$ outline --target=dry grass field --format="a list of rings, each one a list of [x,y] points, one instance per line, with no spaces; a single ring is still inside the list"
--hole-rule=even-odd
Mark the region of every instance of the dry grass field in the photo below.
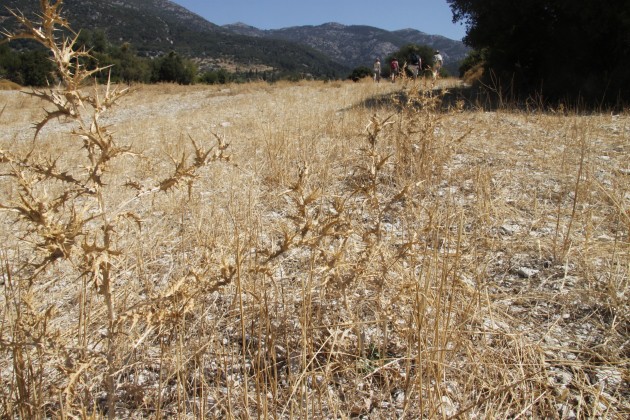
[[[44,1],[43,25],[31,27],[31,35],[50,49],[62,80],[58,87],[36,91],[0,90],[0,418],[311,418],[344,419],[492,418],[623,419],[630,417],[630,113],[580,113],[563,108],[542,112],[503,105],[495,108],[455,95],[460,83],[452,80],[387,83],[315,82],[213,86],[89,86],[90,72],[75,64],[84,53],[72,50],[71,43],[52,44],[54,25],[62,22],[55,7]]]
[[[2,276],[0,350],[0,416],[21,417],[336,418],[627,418],[630,412],[629,374],[630,182],[630,114],[537,113],[506,109],[486,111],[463,101],[446,110],[434,86],[408,81],[396,84],[321,82],[186,87],[166,85],[136,87],[99,117],[123,151],[102,173],[102,199],[95,203],[85,196],[68,192],[67,184],[87,170],[84,142],[75,134],[77,123],[51,120],[33,141],[34,123],[43,120],[45,103],[20,91],[0,91],[2,166]],[[165,189],[164,182],[199,156],[199,149],[211,150],[207,164]],[[65,238],[60,258],[50,258],[51,236],[74,225],[74,239]],[[103,295],[103,265],[111,283],[111,297]]]

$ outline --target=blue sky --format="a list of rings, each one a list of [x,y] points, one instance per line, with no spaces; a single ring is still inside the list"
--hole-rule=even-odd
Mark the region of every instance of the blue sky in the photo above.
[[[452,23],[452,14],[446,0],[391,0],[387,1],[359,0],[239,0],[210,1],[206,0],[172,0],[176,3],[218,25],[240,22],[262,29],[278,29],[291,26],[318,25],[329,22],[336,22],[348,25],[366,25],[388,30],[411,28],[430,34],[442,35],[452,39],[461,40],[465,33],[465,26]]]

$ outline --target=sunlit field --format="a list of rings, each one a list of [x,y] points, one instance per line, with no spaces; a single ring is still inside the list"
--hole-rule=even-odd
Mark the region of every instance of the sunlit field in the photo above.
[[[121,152],[100,168],[99,198],[77,192],[90,167],[88,145],[75,120],[51,119],[33,139],[48,103],[19,91],[0,91],[2,168],[1,205],[2,258],[0,401],[2,417],[39,417],[350,418],[625,418],[630,412],[628,387],[630,234],[630,114],[584,114],[563,110],[543,112],[498,108],[486,111],[483,104],[444,91],[459,86],[456,80],[379,83],[358,82],[257,83],[219,86],[136,86],[99,114],[98,125],[105,128]]]
[[[630,326],[630,113],[542,106],[534,101],[515,104],[472,91],[456,79],[403,79],[396,83],[364,81],[255,83],[214,86],[124,86],[94,84],[91,71],[79,64],[87,52],[72,49],[72,42],[54,42],[54,26],[64,23],[55,6],[43,1],[43,25],[30,25],[30,36],[50,49],[60,83],[38,91],[0,82],[0,191],[0,418],[317,418],[346,419],[491,418],[624,419],[630,416],[629,366]]]

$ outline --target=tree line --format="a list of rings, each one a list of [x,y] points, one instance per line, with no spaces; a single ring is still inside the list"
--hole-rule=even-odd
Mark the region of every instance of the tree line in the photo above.
[[[89,69],[99,67],[108,69],[95,75],[100,82],[104,82],[108,79],[116,83],[176,83],[185,85],[194,83],[221,84],[254,80],[275,81],[281,79],[295,79],[303,76],[291,72],[250,70],[231,72],[221,68],[206,70],[200,70],[196,63],[174,51],[155,57],[143,57],[129,42],[118,45],[109,42],[103,31],[82,30],[79,34],[74,48],[90,50],[90,58],[81,63]],[[54,69],[47,51],[31,42],[21,40],[10,43],[0,44],[0,79],[6,79],[23,86],[38,87],[53,83],[56,78]]]

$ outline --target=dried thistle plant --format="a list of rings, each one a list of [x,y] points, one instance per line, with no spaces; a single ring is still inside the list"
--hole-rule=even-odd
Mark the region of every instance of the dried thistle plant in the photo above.
[[[95,84],[92,94],[86,93],[94,75],[107,68],[87,69],[83,63],[90,55],[89,51],[76,49],[78,34],[73,32],[61,13],[62,1],[41,1],[40,21],[34,22],[18,12],[11,12],[23,28],[23,32],[3,33],[4,42],[20,39],[34,40],[48,49],[55,64],[59,83],[46,89],[30,91],[30,95],[49,105],[42,120],[37,123],[31,149],[23,155],[0,149],[1,162],[18,192],[17,197],[0,203],[0,208],[13,214],[25,233],[20,238],[31,250],[21,262],[11,261],[12,293],[15,298],[12,321],[15,332],[12,339],[2,345],[4,351],[12,349],[15,366],[20,372],[32,369],[30,341],[23,338],[33,336],[33,327],[43,321],[24,323],[25,317],[37,317],[38,305],[30,305],[26,299],[38,300],[37,294],[46,290],[39,282],[49,270],[60,270],[83,280],[83,295],[89,295],[87,288],[91,286],[102,299],[106,315],[102,324],[104,343],[95,354],[87,348],[71,344],[65,351],[69,358],[80,358],[83,363],[80,371],[68,371],[70,379],[57,385],[69,397],[65,399],[66,410],[77,410],[76,400],[71,398],[81,371],[101,369],[102,384],[107,402],[103,410],[112,419],[116,414],[117,376],[121,368],[120,335],[129,325],[126,321],[142,307],[149,307],[147,302],[137,302],[130,312],[117,298],[114,282],[118,268],[118,262],[126,251],[119,246],[119,234],[130,223],[141,226],[141,217],[128,210],[130,204],[150,194],[169,191],[186,182],[190,193],[199,170],[213,162],[230,161],[226,151],[229,145],[216,135],[217,146],[205,149],[191,138],[194,150],[192,160],[185,154],[174,162],[174,171],[154,187],[143,188],[140,181],[127,181],[127,185],[139,189],[133,197],[121,203],[109,198],[107,191],[112,175],[112,166],[123,156],[136,156],[129,146],[118,145],[110,128],[101,123],[101,117],[129,92],[128,88],[113,87],[109,80],[104,89]],[[39,136],[46,126],[58,119],[74,124],[68,140],[68,147],[79,142],[83,154],[81,163],[68,167],[66,156],[43,156]],[[19,393],[17,403],[19,412],[26,418],[44,416],[40,408],[32,408],[32,402],[44,395],[35,389],[35,378],[16,377]],[[155,297],[151,302],[159,302],[166,312],[188,300],[178,288],[171,288]],[[49,340],[39,361],[39,366],[43,368],[49,347],[65,348],[59,340]],[[211,286],[216,288],[229,282],[234,274],[229,269]],[[199,280],[206,275],[192,272],[182,280],[193,278]],[[151,330],[154,317],[149,316],[142,327]],[[71,35],[68,39],[59,29],[67,29]],[[79,317],[86,322],[88,318],[83,309]],[[44,312],[49,313],[55,305],[50,305]]]

